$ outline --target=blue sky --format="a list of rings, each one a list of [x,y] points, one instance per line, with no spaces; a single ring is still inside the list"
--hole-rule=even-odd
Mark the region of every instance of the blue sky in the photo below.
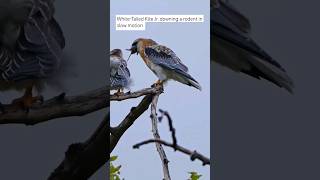
[[[151,38],[159,43],[167,46],[171,48],[189,68],[189,72],[201,85],[203,89],[202,92],[184,85],[177,82],[171,81],[165,86],[165,93],[160,96],[158,107],[168,111],[172,116],[177,133],[178,143],[190,149],[196,150],[208,156],[210,155],[210,54],[209,43],[209,0],[193,1],[151,0],[111,0],[111,49],[118,48],[123,50],[130,47],[131,43],[136,39],[140,37]],[[120,156],[117,164],[122,164],[121,176],[128,180],[141,179],[162,179],[162,169],[160,160],[154,145],[147,145],[137,150],[132,149],[132,145],[141,141],[152,138],[150,117],[150,109],[135,122],[135,123],[125,134],[112,154]],[[203,14],[205,19],[205,23],[148,23],[145,31],[115,31],[115,15],[125,15],[127,14],[135,14],[139,15],[148,14]],[[202,180],[210,179],[210,170],[209,166],[203,167],[200,161],[191,162],[188,156],[175,152],[171,149],[166,148],[167,155],[170,161],[169,165],[172,179],[187,179],[189,171],[196,171],[203,175]],[[133,85],[130,91],[134,91],[148,87],[157,80],[157,77],[148,69],[139,56],[133,55],[128,63],[133,79]],[[129,111],[131,107],[136,106],[141,100],[141,98],[119,102],[111,102],[111,124],[116,125],[124,118]],[[172,140],[166,122],[159,125],[160,134],[163,139],[170,141]],[[129,56],[129,52],[124,52],[125,59]]]

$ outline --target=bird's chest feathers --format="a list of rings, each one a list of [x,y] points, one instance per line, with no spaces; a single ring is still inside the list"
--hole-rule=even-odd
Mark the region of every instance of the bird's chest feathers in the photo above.
[[[110,68],[115,68],[115,69],[119,67],[120,65],[120,61],[115,58],[111,57],[110,60]]]
[[[164,68],[163,68],[160,66],[155,64],[149,60],[145,60],[146,64],[149,68],[151,70],[152,70],[155,75],[161,80],[166,80],[168,79],[167,74],[167,73]]]
[[[139,53],[141,56],[141,57],[145,63],[149,68],[149,69],[153,71],[153,72],[159,79],[160,80],[166,80],[168,79],[167,72],[166,73],[165,69],[158,65],[153,63],[151,60],[150,61],[147,55],[146,55],[144,51],[145,47],[149,46],[149,44],[145,44],[145,46],[144,47],[139,49]]]

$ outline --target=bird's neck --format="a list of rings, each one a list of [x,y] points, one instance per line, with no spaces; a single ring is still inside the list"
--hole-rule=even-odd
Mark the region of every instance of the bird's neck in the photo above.
[[[149,61],[146,59],[148,58],[145,53],[145,48],[158,44],[156,42],[149,40],[144,40],[146,41],[142,41],[139,46],[138,51],[141,57],[146,64],[149,65]]]

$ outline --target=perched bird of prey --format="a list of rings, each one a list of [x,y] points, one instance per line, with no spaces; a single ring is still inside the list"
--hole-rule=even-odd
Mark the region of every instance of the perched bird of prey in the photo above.
[[[211,44],[212,60],[229,68],[235,71],[244,73],[258,79],[263,78],[277,85],[286,89],[291,93],[294,87],[293,82],[287,74],[284,68],[270,56],[254,42],[250,36],[251,25],[248,19],[234,8],[228,1],[218,0],[211,0]]]
[[[110,52],[110,90],[117,90],[119,91],[115,94],[117,95],[121,95],[123,93],[123,89],[126,88],[128,88],[131,82],[130,76],[130,72],[128,68],[127,69],[127,64],[123,57],[122,51],[119,49],[115,49]]]
[[[41,88],[46,81],[46,79],[52,77],[58,69],[61,61],[62,50],[65,45],[65,40],[61,28],[53,17],[54,13],[54,0],[2,0],[0,3],[0,91],[3,91],[11,89],[20,90],[25,90],[25,94],[20,98],[13,101],[13,103],[27,109],[31,107],[33,103],[42,99],[41,96],[33,97],[32,93],[33,87],[37,88]]]
[[[174,52],[166,46],[160,45],[151,39],[147,39],[139,38],[133,42],[131,48],[127,50],[131,50],[131,55],[135,53],[139,54],[145,63],[149,68],[159,79],[155,84],[161,84],[171,79],[196,88],[201,90],[200,84],[188,73],[188,69],[186,65],[184,65]]]

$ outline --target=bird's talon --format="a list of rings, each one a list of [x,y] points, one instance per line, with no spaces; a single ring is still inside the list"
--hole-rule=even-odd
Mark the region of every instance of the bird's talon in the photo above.
[[[160,87],[158,86],[163,87],[163,81],[159,80],[158,80],[151,86],[154,87]]]
[[[12,105],[18,107],[22,108],[27,113],[29,112],[31,107],[32,107],[32,105],[38,102],[42,103],[43,101],[43,97],[41,96],[31,97],[33,96],[24,96],[21,98],[19,98],[12,101]]]
[[[122,96],[125,95],[123,91],[123,89],[118,89],[118,91],[113,95],[120,97],[118,96]]]
[[[162,88],[163,88],[163,83],[155,83],[150,87],[155,88],[159,88],[157,87]]]
[[[123,96],[125,94],[122,92],[117,92],[113,95],[120,97],[118,96]]]

